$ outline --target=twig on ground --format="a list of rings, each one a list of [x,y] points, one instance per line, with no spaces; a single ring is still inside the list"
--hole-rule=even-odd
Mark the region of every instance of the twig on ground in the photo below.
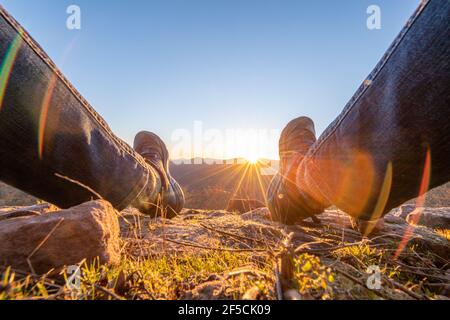
[[[44,244],[51,236],[56,230],[64,220],[64,218],[61,218],[52,229],[46,236],[38,245],[27,258],[27,262],[33,274],[35,271],[32,265],[31,260],[31,259],[35,253],[39,251],[39,250]]]
[[[226,235],[231,237],[240,239],[250,241],[263,245],[267,246],[267,244],[265,241],[258,239],[248,237],[232,233],[216,229],[210,226],[206,226],[205,224],[200,223],[201,226],[206,229],[211,231],[216,232],[221,234]],[[267,249],[271,250],[273,249],[269,247]]]
[[[85,189],[90,192],[98,198],[98,199],[103,200],[105,199],[98,193],[94,190],[88,186],[77,180],[72,179],[66,176],[56,173],[54,175],[59,178],[63,179],[67,181],[77,185]]]
[[[274,266],[274,270],[276,282],[276,288],[277,299],[279,300],[283,300],[283,293],[282,288],[281,277],[280,275],[278,261],[275,261]]]
[[[294,251],[297,253],[302,253],[302,251],[307,252],[314,253],[325,252],[329,252],[338,250],[350,247],[362,245],[367,243],[366,239],[361,241],[347,244],[343,245],[326,248],[308,249],[302,247],[302,246],[312,244],[320,243],[320,241],[316,242],[308,243],[303,244]]]
[[[324,241],[319,240],[317,241],[303,243],[294,250],[294,253],[297,254],[305,252],[308,252],[314,250],[309,248],[309,245],[325,243]]]
[[[362,287],[374,293],[384,299],[386,299],[390,300],[392,298],[388,297],[380,291],[373,289],[368,288],[365,284],[364,282],[359,279],[358,279],[346,272],[336,267],[334,267],[334,270],[349,279],[358,284]]]
[[[15,274],[25,278],[27,277],[31,277],[32,278],[36,281],[42,281],[42,283],[49,287],[52,287],[56,289],[59,289],[63,287],[63,285],[58,284],[56,280],[52,279],[49,280],[55,281],[55,283],[49,282],[47,279],[47,274],[45,275],[37,275],[37,274],[24,271],[12,268],[8,269]],[[7,268],[5,267],[0,267],[1,272],[5,272]]]
[[[413,298],[419,300],[429,300],[427,296],[417,294],[412,291],[401,284],[385,276],[384,278],[393,285],[393,286],[402,291]]]
[[[205,246],[190,243],[184,242],[182,242],[166,238],[165,240],[180,245],[193,247],[201,249],[217,251],[239,252],[265,252],[270,253],[265,249],[245,249],[225,248],[216,248]]]
[[[111,291],[99,285],[95,284],[94,285],[95,289],[96,289],[112,297],[113,299],[118,300],[124,300],[124,298],[123,298]]]

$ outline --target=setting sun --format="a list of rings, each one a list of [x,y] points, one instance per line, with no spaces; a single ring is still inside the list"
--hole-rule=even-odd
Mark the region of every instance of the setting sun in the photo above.
[[[258,155],[254,154],[249,154],[245,156],[245,158],[250,164],[254,164],[258,163],[258,162],[260,158]]]

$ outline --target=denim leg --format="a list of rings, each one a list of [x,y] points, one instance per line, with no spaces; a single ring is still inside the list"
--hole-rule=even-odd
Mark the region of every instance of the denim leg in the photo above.
[[[0,6],[0,58],[2,62],[0,78],[0,180],[40,198],[65,208],[93,199],[102,198],[109,201],[118,209],[123,209],[145,191],[149,201],[156,199],[161,187],[160,179],[157,173],[129,146],[113,134],[105,122],[72,86],[38,45],[4,9]]]
[[[297,171],[298,198],[312,198],[315,206],[326,207],[333,204],[349,214],[363,220],[377,219],[404,202],[418,196],[421,190],[428,190],[450,181],[450,0],[429,0],[422,3],[388,51],[339,116],[311,148]]]

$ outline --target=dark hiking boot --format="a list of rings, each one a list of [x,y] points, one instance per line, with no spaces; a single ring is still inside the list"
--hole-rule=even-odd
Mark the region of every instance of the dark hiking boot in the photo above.
[[[184,194],[180,186],[170,174],[169,169],[169,153],[165,144],[156,134],[144,131],[137,134],[134,141],[134,150],[138,153],[158,172],[161,182],[161,191],[160,196],[156,203],[145,206],[143,214],[144,213],[152,215],[161,215],[167,218],[172,218],[178,214],[183,208],[185,201]],[[142,206],[140,206],[139,210],[143,210]]]
[[[310,217],[319,212],[311,208],[305,201],[308,197],[303,194],[300,201],[300,194],[296,184],[296,177],[298,168],[311,146],[315,143],[316,139],[314,124],[310,118],[304,117],[300,117],[290,122],[281,133],[279,144],[280,170],[273,179],[269,187],[267,196],[269,209],[273,220],[286,224],[293,224]]]

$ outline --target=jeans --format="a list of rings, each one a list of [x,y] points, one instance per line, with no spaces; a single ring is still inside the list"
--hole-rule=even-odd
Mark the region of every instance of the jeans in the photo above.
[[[161,188],[161,182],[158,174],[144,159],[125,143],[114,135],[106,123],[68,81],[38,45],[4,9],[0,6],[0,57],[2,61],[0,80],[0,180],[37,197],[65,208],[73,206],[92,199],[105,199],[118,209],[123,209],[144,193],[147,201],[155,200]]]
[[[449,38],[450,4],[449,0],[431,0],[423,2],[376,68],[359,89],[341,114],[312,146],[296,169],[296,190],[283,200],[293,198],[304,204],[294,213],[299,216],[310,216],[333,204],[352,215],[369,221],[386,213],[392,208],[418,195],[423,187],[432,188],[450,180],[450,113],[449,109],[450,53]],[[106,199],[119,209],[126,207],[144,192],[150,199],[155,199],[161,188],[160,176],[131,148],[112,133],[105,122],[71,85],[37,44],[4,9],[0,9],[0,56],[2,60],[0,79],[0,180],[61,207],[69,207],[94,198]],[[279,201],[277,189],[270,190],[268,199],[271,207],[286,205],[284,201]]]
[[[296,188],[285,197],[279,195],[285,191],[282,175],[276,176],[268,192],[269,206],[272,212],[290,211],[284,220],[292,222],[297,218],[305,218],[322,212],[333,204],[355,218],[368,221],[377,220],[392,209],[432,188],[450,181],[450,0],[430,0],[423,1],[379,63],[357,91],[338,117],[312,145],[301,160],[296,163]]]

